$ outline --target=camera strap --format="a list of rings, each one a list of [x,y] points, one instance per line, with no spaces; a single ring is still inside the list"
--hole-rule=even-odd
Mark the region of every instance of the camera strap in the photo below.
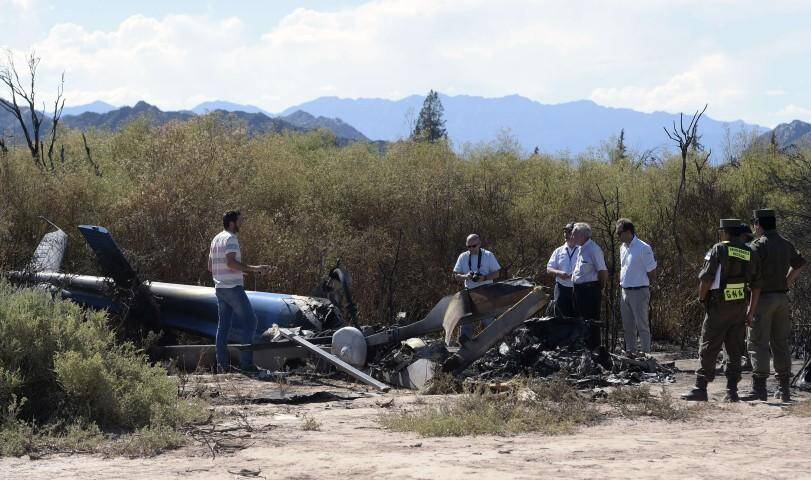
[[[477,268],[474,273],[479,273],[480,271],[482,259],[484,253],[484,249],[480,248],[477,260]],[[468,251],[469,256],[468,257],[468,261],[469,271],[473,272],[472,265],[472,258],[471,260],[472,254]]]

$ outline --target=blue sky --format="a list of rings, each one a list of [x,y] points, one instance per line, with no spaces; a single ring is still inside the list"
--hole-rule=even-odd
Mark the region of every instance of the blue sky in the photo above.
[[[99,99],[121,106],[142,99],[166,109],[189,108],[205,100],[223,99],[276,111],[321,96],[399,98],[433,88],[447,94],[494,96],[517,94],[548,104],[589,98],[603,105],[649,111],[692,111],[708,102],[710,116],[724,120],[740,119],[770,127],[796,118],[811,121],[811,28],[811,1],[714,0],[518,1],[455,0],[257,1],[90,1],[0,0],[0,45],[19,55],[34,48],[42,58],[41,73],[45,90],[53,87],[52,79],[65,70],[68,103],[75,105]]]

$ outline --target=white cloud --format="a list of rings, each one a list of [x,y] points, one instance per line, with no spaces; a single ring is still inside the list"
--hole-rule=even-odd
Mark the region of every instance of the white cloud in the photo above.
[[[778,123],[787,123],[796,119],[803,120],[807,122],[811,121],[811,109],[793,104],[788,104],[778,111],[771,114]]]
[[[713,113],[730,114],[729,108],[737,102],[745,100],[746,95],[751,93],[743,74],[747,68],[740,61],[721,54],[715,54],[702,57],[688,69],[673,76],[662,83],[646,87],[640,86],[630,86],[607,88],[596,88],[591,95],[591,100],[605,105],[619,107],[629,107],[648,112],[658,111],[691,112],[707,103],[711,105]]]
[[[202,99],[223,99],[255,105],[273,111],[323,95],[395,98],[433,88],[443,92],[493,96],[517,93],[549,104],[589,97],[602,104],[648,110],[692,111],[708,101],[712,116],[764,121],[772,107],[752,105],[751,97],[767,98],[764,92],[777,83],[791,92],[803,89],[769,78],[769,43],[758,42],[758,51],[720,43],[715,30],[699,28],[675,15],[663,18],[662,11],[687,9],[698,18],[724,16],[740,21],[766,8],[758,1],[746,0],[731,13],[726,4],[694,0],[625,2],[620,9],[612,2],[587,2],[574,8],[568,2],[506,0],[499,2],[480,0],[374,0],[357,6],[329,12],[299,8],[259,35],[249,34],[245,19],[173,14],[159,19],[135,14],[109,30],[91,30],[76,24],[57,24],[34,46],[43,58],[43,74],[53,75],[66,70],[68,102],[76,104],[98,99],[121,105],[143,99],[165,108],[190,108]],[[808,33],[798,30],[774,38],[773,43],[800,60],[808,51]],[[811,10],[793,2],[780,7],[795,16]]]
[[[32,10],[35,4],[34,0],[0,0],[0,11],[4,11],[6,14],[10,11],[12,14],[16,12],[26,12]]]
[[[773,97],[780,96],[784,96],[788,94],[789,93],[784,90],[780,89],[769,89],[771,90],[767,90],[764,92],[766,96]]]

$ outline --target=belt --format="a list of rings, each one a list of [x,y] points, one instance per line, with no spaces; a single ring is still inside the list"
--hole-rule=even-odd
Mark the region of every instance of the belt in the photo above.
[[[763,291],[762,290],[761,295],[772,294],[785,294],[789,291],[787,290],[774,290],[770,291]]]
[[[637,286],[635,287],[621,287],[625,290],[635,290],[646,289],[650,287],[648,286]]]
[[[587,287],[595,286],[599,286],[601,282],[597,281],[593,281],[591,282],[577,283],[573,285],[576,287],[580,286],[583,287],[589,286]]]

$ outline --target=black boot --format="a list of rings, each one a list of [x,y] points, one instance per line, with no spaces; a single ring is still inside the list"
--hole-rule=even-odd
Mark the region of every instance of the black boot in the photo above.
[[[727,377],[727,390],[724,399],[725,402],[730,402],[732,403],[740,401],[737,385],[740,378],[735,378]]]
[[[768,396],[766,385],[766,378],[754,376],[752,378],[752,384],[751,391],[741,399],[745,401],[756,401],[754,400],[766,401]]]
[[[775,398],[780,400],[785,403],[791,401],[791,395],[790,376],[782,376],[782,375],[778,377],[779,386],[775,394]]]
[[[707,388],[707,381],[704,377],[700,377],[696,376],[695,388],[694,388],[688,392],[681,395],[681,399],[688,401],[708,401]]]

